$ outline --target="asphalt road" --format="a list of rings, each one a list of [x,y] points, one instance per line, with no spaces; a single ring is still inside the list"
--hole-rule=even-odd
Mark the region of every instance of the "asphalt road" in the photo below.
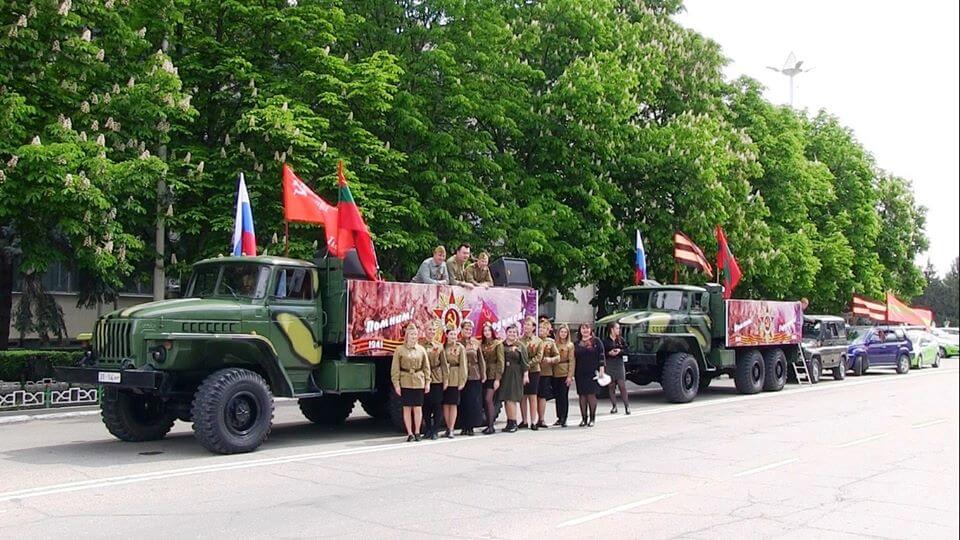
[[[280,404],[272,437],[256,454],[212,456],[195,443],[186,424],[180,424],[166,441],[133,445],[112,440],[94,416],[0,425],[0,538],[98,537],[185,538],[447,537],[496,538],[562,537],[729,538],[810,537],[958,538],[958,414],[960,403],[957,359],[940,367],[900,375],[881,371],[840,382],[828,380],[814,387],[790,385],[782,392],[738,397],[728,380],[718,381],[691,405],[666,405],[656,385],[633,391],[633,416],[610,416],[604,404],[596,428],[573,427],[407,444],[358,413],[341,429],[325,429],[306,424],[292,404]]]

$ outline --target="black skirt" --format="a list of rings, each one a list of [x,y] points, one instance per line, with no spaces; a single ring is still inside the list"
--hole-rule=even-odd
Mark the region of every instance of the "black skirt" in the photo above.
[[[543,399],[548,401],[553,399],[553,377],[547,376],[541,376],[539,381],[539,385],[537,394],[539,398]]]
[[[539,388],[540,374],[539,372],[529,372],[528,375],[528,383],[524,385],[523,389],[523,393],[525,396],[530,395],[538,395]]]
[[[600,386],[594,378],[597,374],[592,370],[585,370],[577,369],[575,373],[575,378],[577,394],[581,396],[598,394]]]
[[[460,401],[460,391],[458,387],[454,386],[448,386],[443,392],[442,405],[459,405]]]
[[[488,379],[484,381],[482,385],[484,389],[490,389],[490,390],[494,389],[495,380],[493,379]]]
[[[468,428],[472,428],[483,425],[483,392],[481,380],[468,380],[461,394],[460,413],[462,416],[461,424]]]
[[[401,388],[401,405],[407,407],[418,407],[423,405],[425,392],[423,388]]]

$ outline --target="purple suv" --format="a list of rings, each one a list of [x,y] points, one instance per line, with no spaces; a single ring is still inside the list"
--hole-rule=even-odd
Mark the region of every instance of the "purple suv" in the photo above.
[[[854,375],[860,375],[864,373],[871,367],[894,367],[899,374],[907,373],[910,369],[912,344],[906,336],[904,329],[899,327],[874,327],[866,330],[851,343],[848,348],[848,356]]]

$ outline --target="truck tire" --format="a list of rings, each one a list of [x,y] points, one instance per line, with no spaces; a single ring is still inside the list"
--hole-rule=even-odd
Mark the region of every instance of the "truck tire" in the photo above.
[[[674,403],[686,403],[692,401],[698,393],[700,382],[700,373],[697,361],[691,354],[678,352],[667,357],[662,368],[661,383],[668,401]]]
[[[857,355],[855,358],[853,368],[853,376],[861,376],[865,371],[864,366],[865,360],[862,355]]]
[[[896,372],[899,374],[905,374],[909,372],[911,365],[909,356],[905,354],[899,354],[896,367]]]
[[[763,389],[765,380],[764,373],[764,358],[760,351],[756,349],[751,349],[738,356],[736,363],[736,369],[734,378],[737,391],[742,394],[754,394],[759,392]]]
[[[698,386],[698,393],[703,391],[707,389],[710,385],[713,379],[712,377],[701,376]]]
[[[129,442],[136,442],[153,441],[163,439],[172,427],[176,419],[176,413],[168,409],[166,403],[158,397],[121,391],[117,391],[112,397],[104,396],[101,402],[101,414],[102,420],[109,432],[118,439]]]
[[[812,384],[818,384],[820,381],[823,367],[822,366],[821,360],[818,356],[811,359],[809,364],[810,374],[810,380]]]
[[[386,388],[390,389],[386,392],[380,391],[373,393],[361,395],[359,399],[362,408],[368,415],[377,420],[384,420],[389,419],[389,409],[390,393],[392,393],[392,385]]]
[[[352,412],[356,400],[355,396],[338,395],[330,394],[316,397],[298,399],[298,405],[303,415],[314,424],[323,425],[342,425]]]
[[[778,348],[767,349],[762,353],[764,366],[763,390],[770,392],[780,391],[786,383],[788,368],[786,356],[782,349]],[[812,365],[808,363],[807,367],[809,370]]]
[[[833,368],[833,378],[836,380],[844,380],[846,376],[847,367],[846,366],[846,357],[841,357],[839,365]]]
[[[257,449],[270,433],[274,409],[273,397],[267,384],[259,374],[243,368],[225,368],[217,371],[208,376],[199,387],[194,397],[192,411],[194,433],[199,443],[212,452],[222,454],[246,453]]]

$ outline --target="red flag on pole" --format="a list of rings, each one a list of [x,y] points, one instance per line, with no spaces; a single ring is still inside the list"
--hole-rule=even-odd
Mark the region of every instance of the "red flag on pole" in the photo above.
[[[367,276],[372,280],[379,280],[378,265],[375,251],[369,230],[354,200],[343,171],[343,162],[339,160],[337,173],[340,186],[338,208],[338,229],[337,246],[341,257],[351,248],[355,247],[361,264]]]
[[[724,290],[723,295],[725,299],[731,298],[733,292],[742,277],[742,274],[738,264],[730,249],[723,229],[717,224],[716,233],[719,247],[716,264],[718,269],[723,271],[723,280]]]
[[[887,302],[887,318],[888,322],[898,322],[913,325],[928,326],[928,322],[926,321],[909,306],[898,299],[892,294],[888,292],[886,296]]]
[[[282,170],[284,217],[285,221],[302,222],[320,224],[324,226],[328,253],[338,257],[337,243],[338,221],[338,209],[328,203],[316,194],[297,176],[289,165],[283,163]]]

